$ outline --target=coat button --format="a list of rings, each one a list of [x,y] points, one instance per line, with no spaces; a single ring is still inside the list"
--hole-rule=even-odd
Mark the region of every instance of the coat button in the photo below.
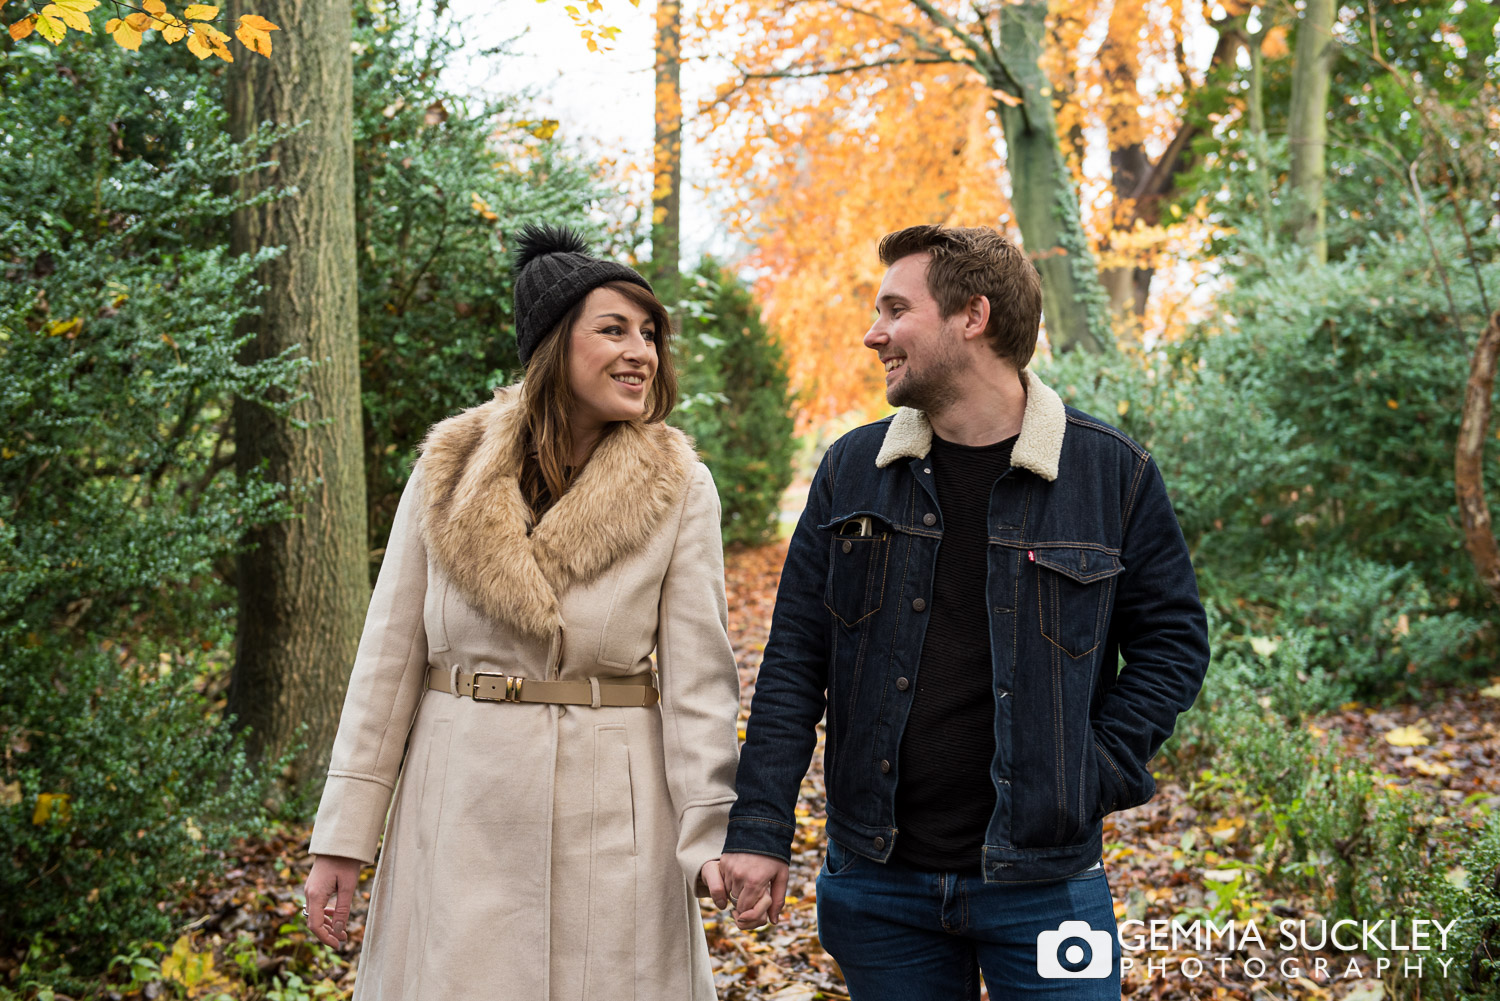
[[[937,519],[935,514],[931,513],[928,513],[923,516],[923,523],[928,526],[935,525]]]
[[[909,681],[905,676],[897,678],[896,683],[896,687],[901,691],[906,691],[909,687]]]
[[[914,611],[921,612],[925,610],[926,606],[925,600],[921,598],[917,598],[913,600],[911,607]]]
[[[844,541],[841,548],[843,553],[850,553],[852,550],[852,543],[848,541]]]
[[[885,838],[877,836],[872,842],[873,846],[876,850],[882,850],[885,846]]]
[[[880,769],[883,774],[887,774],[891,771],[890,761],[883,759],[880,763]]]

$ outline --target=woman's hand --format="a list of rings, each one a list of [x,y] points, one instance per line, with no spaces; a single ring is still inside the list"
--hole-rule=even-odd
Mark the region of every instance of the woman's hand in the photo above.
[[[304,887],[307,905],[305,912],[310,930],[323,944],[336,948],[347,941],[346,927],[354,892],[363,863],[359,859],[326,855],[317,855]]]
[[[700,871],[699,878],[708,891],[716,906],[721,909],[729,906],[729,899],[720,868],[719,859],[713,859],[706,862]]]

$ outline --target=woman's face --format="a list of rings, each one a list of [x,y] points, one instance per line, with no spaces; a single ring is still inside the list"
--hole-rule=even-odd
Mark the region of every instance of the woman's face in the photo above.
[[[575,405],[574,422],[578,432],[593,433],[610,423],[643,417],[658,364],[655,323],[642,308],[616,290],[603,287],[593,290],[585,300],[582,314],[570,333],[569,382]]]

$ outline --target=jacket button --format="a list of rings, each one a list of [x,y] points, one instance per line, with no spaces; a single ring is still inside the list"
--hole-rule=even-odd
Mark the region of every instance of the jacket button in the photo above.
[[[841,548],[843,553],[850,553],[852,550],[852,543],[848,541],[844,541]]]
[[[872,842],[873,846],[876,850],[882,850],[885,846],[885,839],[882,837],[876,836]]]
[[[880,769],[883,774],[887,774],[891,771],[890,761],[883,759],[880,763]]]
[[[921,598],[917,598],[913,600],[911,607],[917,612],[921,612],[925,610],[926,606],[925,600]]]
[[[897,678],[896,683],[896,687],[901,691],[907,690],[909,686],[909,681],[905,676]]]
[[[923,523],[928,526],[935,525],[937,519],[935,514],[931,513],[928,513],[923,516]]]

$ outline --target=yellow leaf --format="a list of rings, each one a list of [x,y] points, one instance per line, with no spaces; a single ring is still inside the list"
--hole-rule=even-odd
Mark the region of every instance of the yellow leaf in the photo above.
[[[143,33],[131,27],[123,21],[116,19],[112,19],[109,23],[117,27],[110,29],[107,24],[106,30],[110,32],[115,42],[122,47],[135,51],[139,49]]]
[[[560,124],[559,120],[551,119],[543,119],[538,121],[523,123],[532,135],[543,140],[550,140],[556,133]]]
[[[40,826],[55,816],[59,822],[65,823],[71,819],[70,794],[42,793],[38,797],[32,820],[32,824]]]
[[[212,53],[212,48],[207,40],[202,35],[195,33],[187,40],[187,48],[191,52],[200,60],[208,58]]]
[[[17,805],[22,801],[22,796],[19,781],[15,781],[5,784],[0,784],[0,806],[9,807]]]
[[[205,39],[212,47],[221,47],[227,44],[229,38],[226,34],[209,24],[200,23],[192,25],[194,33]]]
[[[591,38],[587,40],[587,47],[591,52],[595,52],[599,51],[599,47],[597,43],[594,39]]]
[[[235,35],[244,46],[252,51],[267,57],[271,55],[271,41],[269,36],[266,32],[246,26],[242,23],[235,31]]]
[[[280,30],[278,26],[263,17],[253,14],[247,14],[240,17],[238,23],[240,27],[248,27],[257,30],[266,32]]]
[[[1487,697],[1500,699],[1500,683],[1496,683],[1479,690],[1479,695]]]
[[[1399,409],[1399,403],[1394,399],[1387,399],[1387,406],[1391,409]]]
[[[224,61],[231,63],[234,61],[233,56],[229,49],[223,45],[213,45],[211,48],[212,54]]]
[[[44,13],[38,13],[35,28],[37,33],[55,45],[59,44],[66,33],[68,27],[61,21]]]
[[[145,0],[142,6],[144,10],[154,15],[161,15],[167,12],[166,4],[159,0]]]
[[[1267,31],[1261,43],[1261,51],[1263,56],[1269,59],[1279,59],[1287,55],[1290,51],[1287,41],[1287,30],[1285,26],[1275,26]]]
[[[1279,648],[1279,643],[1273,639],[1253,635],[1250,639],[1250,644],[1252,648],[1259,656],[1266,657],[1270,657]]]
[[[1406,762],[1416,771],[1422,774],[1433,777],[1448,777],[1454,772],[1450,767],[1440,762],[1433,762],[1416,755],[1411,755]]]
[[[86,13],[98,7],[100,0],[56,0],[56,6],[66,10],[70,10],[82,13]]]
[[[13,40],[19,41],[29,36],[34,31],[36,15],[30,15],[14,23],[9,26],[9,33]]]
[[[136,12],[129,15],[124,19],[126,24],[139,33],[143,33],[152,28],[153,18],[149,14],[142,12]]]
[[[1415,726],[1403,726],[1388,732],[1384,735],[1384,739],[1393,746],[1402,747],[1411,747],[1424,746],[1430,743],[1427,737]]]
[[[42,15],[50,15],[61,20],[70,28],[92,34],[91,24],[86,14],[74,9],[63,7],[55,3],[50,3],[42,8]]]
[[[1117,411],[1120,416],[1123,416],[1127,414],[1131,405],[1128,400],[1120,400],[1117,405]]]
[[[188,34],[188,30],[184,24],[171,15],[166,16],[171,19],[159,30],[163,38],[168,44],[176,43]]]
[[[205,21],[212,20],[218,16],[219,10],[217,6],[201,4],[189,4],[184,11],[184,17],[190,20]]]

